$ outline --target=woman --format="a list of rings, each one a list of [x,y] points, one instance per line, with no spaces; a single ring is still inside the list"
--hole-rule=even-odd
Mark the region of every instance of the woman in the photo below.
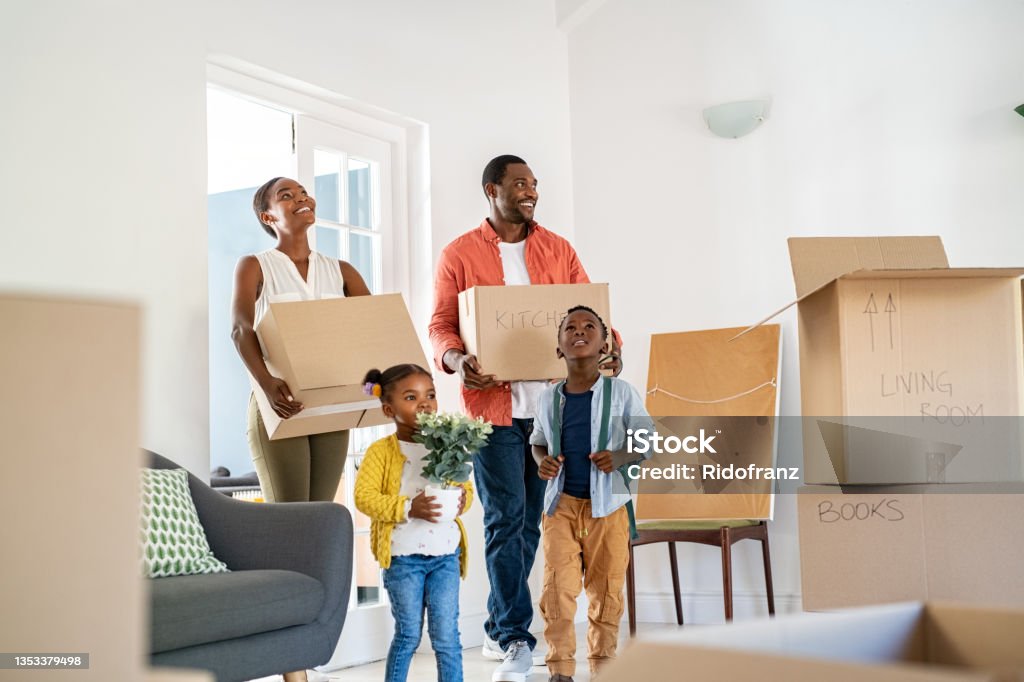
[[[262,186],[254,194],[253,209],[263,229],[278,240],[275,248],[241,258],[236,268],[234,286],[232,339],[246,367],[266,394],[275,412],[282,418],[289,418],[303,409],[283,380],[269,374],[255,330],[271,302],[310,300],[371,294],[357,270],[347,262],[335,260],[310,249],[306,233],[315,223],[316,202],[298,182],[278,176]],[[348,445],[348,431],[342,431],[270,441],[254,397],[250,396],[248,412],[248,437],[251,454],[265,500],[269,502],[333,501],[343,471]]]

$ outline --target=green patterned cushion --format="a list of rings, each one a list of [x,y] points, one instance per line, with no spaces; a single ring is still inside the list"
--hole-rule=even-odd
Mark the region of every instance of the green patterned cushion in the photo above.
[[[142,469],[140,478],[142,563],[144,576],[152,578],[198,574],[229,572],[227,566],[213,555],[189,491],[188,474],[184,469]]]

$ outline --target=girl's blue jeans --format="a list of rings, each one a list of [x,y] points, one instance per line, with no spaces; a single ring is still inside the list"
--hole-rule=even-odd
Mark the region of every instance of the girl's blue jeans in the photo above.
[[[386,682],[405,682],[413,655],[420,642],[425,611],[427,616],[428,631],[436,659],[439,682],[463,682],[462,650],[458,628],[459,604],[459,548],[454,553],[442,556],[408,555],[392,557],[391,566],[383,572],[385,587],[388,593],[395,624],[395,631],[386,662]]]

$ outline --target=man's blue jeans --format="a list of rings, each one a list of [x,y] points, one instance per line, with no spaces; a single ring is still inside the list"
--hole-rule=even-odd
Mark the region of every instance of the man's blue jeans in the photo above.
[[[512,426],[495,426],[487,444],[474,458],[474,474],[477,492],[484,511],[485,558],[490,587],[487,605],[488,619],[485,624],[486,634],[504,649],[513,641],[525,640],[533,649],[537,639],[528,631],[533,617],[532,601],[527,581],[533,565],[540,538],[540,523],[545,482],[539,478],[537,466],[532,456],[529,438],[533,419],[513,419]]]
[[[393,557],[389,568],[383,571],[383,581],[391,602],[391,609],[395,622],[395,631],[386,662],[386,682],[405,682],[413,655],[420,642],[423,626],[424,608],[427,614],[429,636],[436,660],[439,682],[463,682],[462,649],[458,628],[459,606],[459,549],[454,553],[442,556],[406,555]]]

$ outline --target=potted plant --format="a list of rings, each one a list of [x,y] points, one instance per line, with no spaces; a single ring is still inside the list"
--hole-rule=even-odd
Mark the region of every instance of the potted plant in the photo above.
[[[426,495],[436,497],[435,502],[441,505],[441,516],[438,521],[452,521],[458,514],[462,490],[457,484],[466,482],[471,474],[471,459],[487,442],[487,437],[493,430],[491,424],[480,419],[473,419],[461,414],[421,413],[416,416],[419,432],[413,438],[427,448],[422,474],[432,485],[428,485],[425,491]]]

